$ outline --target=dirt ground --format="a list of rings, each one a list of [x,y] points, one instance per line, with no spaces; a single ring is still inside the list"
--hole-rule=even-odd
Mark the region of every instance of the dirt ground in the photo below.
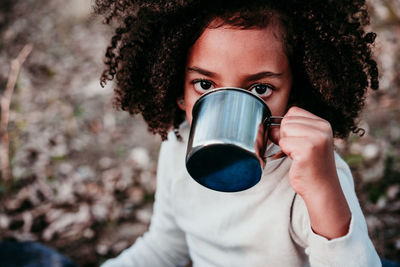
[[[10,75],[12,59],[16,58],[25,45],[32,45],[32,52],[23,64],[12,96],[8,127],[11,169],[11,178],[7,181],[3,172],[0,182],[0,239],[25,240],[38,241],[53,247],[67,255],[81,266],[97,266],[105,259],[116,255],[135,241],[147,228],[150,221],[155,188],[155,177],[158,151],[161,141],[159,137],[149,134],[140,116],[131,117],[123,112],[115,110],[112,105],[112,84],[102,89],[99,84],[99,76],[103,69],[103,56],[112,31],[91,14],[91,0],[2,0],[0,7],[0,92],[3,96]],[[396,0],[378,0],[371,2],[370,9],[372,13],[371,29],[379,34],[375,48],[381,74],[379,91],[371,93],[359,124],[367,131],[364,137],[353,135],[346,141],[336,140],[337,149],[351,167],[355,178],[358,196],[367,221],[371,237],[381,257],[393,260],[400,261],[400,77],[400,3]]]

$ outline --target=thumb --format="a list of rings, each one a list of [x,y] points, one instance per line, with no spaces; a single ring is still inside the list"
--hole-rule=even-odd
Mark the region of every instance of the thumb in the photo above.
[[[277,145],[279,144],[280,136],[280,128],[275,126],[276,127],[270,127],[269,132],[268,138],[275,144]]]

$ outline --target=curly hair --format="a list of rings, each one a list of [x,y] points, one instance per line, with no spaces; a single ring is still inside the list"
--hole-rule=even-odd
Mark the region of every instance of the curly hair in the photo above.
[[[376,35],[363,29],[370,23],[365,0],[292,0],[288,1],[272,0],[225,1],[221,0],[175,0],[171,1],[153,0],[95,0],[95,13],[104,15],[106,23],[117,22],[117,27],[105,54],[106,69],[101,76],[101,85],[116,78],[115,99],[115,106],[132,114],[141,113],[151,132],[159,134],[164,141],[171,127],[177,127],[184,119],[184,114],[177,106],[177,98],[183,95],[183,82],[188,51],[204,30],[216,18],[222,19],[225,24],[241,28],[266,27],[271,16],[277,16],[285,29],[284,40],[293,75],[293,86],[289,104],[299,106],[329,121],[335,137],[345,138],[352,131],[357,131],[356,120],[364,104],[367,88],[378,89],[378,68],[371,51]]]

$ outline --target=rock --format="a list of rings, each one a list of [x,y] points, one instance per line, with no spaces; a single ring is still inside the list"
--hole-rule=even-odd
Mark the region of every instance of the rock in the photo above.
[[[151,160],[147,149],[142,147],[137,147],[133,149],[132,149],[130,153],[129,158],[136,167],[143,169],[148,169],[150,165]]]
[[[109,247],[107,245],[103,244],[99,244],[96,246],[96,250],[97,254],[102,255],[106,255],[109,251]]]
[[[155,193],[156,185],[156,179],[155,174],[149,171],[144,171],[140,174],[139,179],[140,183],[143,188],[144,188],[146,192],[151,193]]]
[[[383,227],[384,226],[381,220],[379,220],[376,216],[372,215],[368,215],[364,218],[366,218],[367,226],[368,224],[368,229],[378,229]]]
[[[47,228],[43,231],[42,236],[43,240],[48,241],[52,240],[56,233],[59,238],[65,238],[77,235],[81,236],[83,231],[91,224],[91,218],[89,206],[86,204],[80,204],[79,208],[77,212],[67,212],[63,210],[54,210],[54,212],[46,214],[47,220],[50,223]]]
[[[361,171],[363,181],[367,183],[377,181],[381,179],[383,177],[385,169],[385,162],[383,158],[381,158],[381,159],[375,162],[370,167],[366,167],[366,165]]]
[[[387,196],[389,200],[393,200],[397,198],[398,198],[398,197],[400,193],[400,185],[398,184],[394,184],[396,185],[392,185],[388,187],[387,192]]]
[[[145,194],[143,189],[141,187],[137,186],[129,188],[128,187],[127,193],[129,201],[136,205],[141,204],[139,203],[143,202]]]
[[[98,202],[92,206],[91,211],[95,221],[100,222],[105,221],[108,219],[109,207],[104,203],[100,203]]]
[[[109,157],[103,157],[99,160],[99,164],[100,168],[105,169],[106,169],[110,168],[113,163],[113,160]]]
[[[145,224],[149,224],[151,220],[152,214],[152,209],[148,207],[144,209],[137,210],[135,216],[136,214],[136,219],[141,222]]]
[[[69,0],[62,9],[62,12],[60,12],[61,16],[65,19],[77,20],[86,18],[90,15],[91,11],[91,1],[89,0]]]
[[[58,167],[58,171],[61,173],[59,174],[66,175],[70,174],[73,170],[73,165],[68,162],[62,162]]]
[[[88,239],[92,239],[95,235],[95,233],[92,229],[88,228],[84,230],[83,233],[83,237],[84,237]]]
[[[363,157],[367,160],[371,160],[375,159],[379,156],[380,152],[380,149],[378,145],[373,143],[369,143],[371,144],[368,144],[363,148],[362,153]]]
[[[95,177],[95,173],[92,167],[87,165],[83,165],[85,166],[80,166],[77,170],[77,174],[81,180],[93,179]]]
[[[129,245],[130,245],[128,241],[124,240],[121,240],[112,245],[112,248],[111,248],[114,254],[118,254],[125,249],[129,247]]]
[[[59,204],[72,204],[76,202],[76,198],[74,195],[74,188],[71,180],[67,180],[58,184],[56,188],[55,187],[56,192],[55,196],[54,201]]]
[[[385,196],[381,196],[380,198],[379,196],[378,202],[377,200],[376,207],[379,209],[384,209],[386,206],[387,202],[387,198]]]
[[[3,214],[0,214],[0,229],[3,229],[4,230],[8,228],[10,224],[10,220],[9,217]]]

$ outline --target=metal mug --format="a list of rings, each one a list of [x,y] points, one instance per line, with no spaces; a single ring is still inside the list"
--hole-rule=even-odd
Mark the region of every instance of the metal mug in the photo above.
[[[268,138],[269,126],[279,125],[282,117],[273,117],[267,104],[259,97],[247,90],[236,88],[218,88],[204,94],[194,104],[192,112],[192,120],[186,156],[186,167],[188,172],[194,180],[206,187],[217,191],[230,192],[242,191],[251,187],[259,182],[265,164],[264,155]],[[278,123],[273,122],[276,119]]]

